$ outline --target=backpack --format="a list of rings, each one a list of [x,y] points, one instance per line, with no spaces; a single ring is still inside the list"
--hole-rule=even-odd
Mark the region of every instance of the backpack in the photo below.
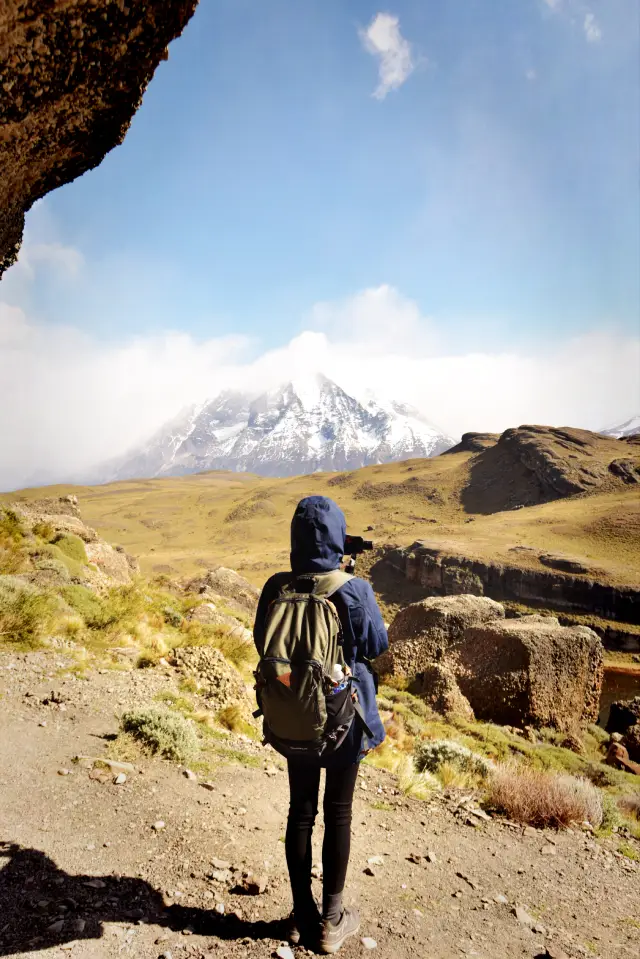
[[[343,743],[356,715],[361,713],[356,703],[350,674],[336,687],[331,678],[334,665],[339,664],[346,673],[340,617],[330,598],[353,577],[339,569],[331,572],[294,577],[282,587],[280,593],[270,604],[265,621],[263,653],[255,673],[258,710],[255,715],[263,715],[264,740],[286,757],[314,760],[330,755]]]

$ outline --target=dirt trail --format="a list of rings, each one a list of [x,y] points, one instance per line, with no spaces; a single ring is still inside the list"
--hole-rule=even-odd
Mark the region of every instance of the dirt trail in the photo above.
[[[117,731],[117,713],[130,704],[150,701],[159,690],[176,684],[168,671],[91,672],[86,680],[55,675],[65,662],[61,655],[39,653],[28,656],[0,655],[0,846],[0,956],[38,953],[53,957],[135,957],[272,956],[282,942],[289,901],[283,842],[287,800],[286,776],[273,753],[233,738],[254,765],[221,764],[214,776],[212,791],[185,777],[177,765],[145,759],[122,785],[90,778],[89,770],[71,762],[74,755],[104,756],[107,736]],[[393,777],[364,766],[355,804],[353,847],[347,897],[359,905],[363,919],[361,935],[376,939],[379,959],[451,959],[462,956],[498,959],[545,956],[546,946],[561,947],[568,956],[640,957],[640,877],[638,864],[617,853],[617,839],[599,841],[579,831],[556,833],[516,829],[495,819],[473,827],[456,807],[456,797],[441,795],[425,804],[397,794]],[[214,859],[269,877],[266,891],[256,897],[229,892],[232,883],[207,878],[220,866]],[[358,937],[341,952],[349,959],[366,953]],[[517,920],[515,905],[526,907],[538,931]],[[60,691],[65,709],[41,702],[54,689]],[[380,857],[383,865],[370,865],[373,876],[364,874],[371,857]],[[321,829],[317,829],[315,862],[320,863]]]

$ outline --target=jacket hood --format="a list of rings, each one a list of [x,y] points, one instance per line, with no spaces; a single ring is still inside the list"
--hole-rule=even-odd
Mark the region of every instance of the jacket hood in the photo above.
[[[320,496],[312,496],[301,500],[296,509],[291,524],[291,552],[290,557],[292,571],[297,574],[312,572],[327,572],[338,568],[343,557],[346,531],[346,522],[343,512],[333,500]]]

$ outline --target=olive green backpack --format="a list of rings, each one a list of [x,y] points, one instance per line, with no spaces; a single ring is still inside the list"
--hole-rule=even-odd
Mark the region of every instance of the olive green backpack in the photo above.
[[[282,587],[280,593],[270,604],[265,623],[264,651],[256,671],[256,692],[259,708],[256,715],[263,715],[264,740],[285,756],[316,759],[334,752],[343,742],[357,713],[349,675],[337,689],[331,678],[334,664],[345,666],[340,618],[331,597],[353,577],[339,569],[326,573],[294,577]]]

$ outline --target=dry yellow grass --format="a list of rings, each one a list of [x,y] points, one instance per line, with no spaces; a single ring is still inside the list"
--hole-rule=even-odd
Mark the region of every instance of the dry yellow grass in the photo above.
[[[535,555],[512,551],[515,546],[525,546],[537,551],[563,552],[603,571],[601,578],[617,584],[637,585],[640,580],[640,497],[634,487],[565,499],[528,508],[491,514],[468,514],[461,503],[461,494],[469,478],[471,454],[461,453],[429,459],[373,466],[344,474],[319,474],[281,479],[263,478],[247,474],[216,472],[174,478],[130,481],[95,487],[58,486],[12,494],[2,499],[78,494],[84,519],[108,541],[121,544],[140,559],[144,574],[183,575],[217,563],[236,568],[259,586],[270,573],[288,565],[288,527],[296,503],[307,494],[330,495],[343,507],[351,532],[362,532],[369,524],[376,526],[371,536],[378,543],[408,544],[422,538],[474,558],[543,568]]]

